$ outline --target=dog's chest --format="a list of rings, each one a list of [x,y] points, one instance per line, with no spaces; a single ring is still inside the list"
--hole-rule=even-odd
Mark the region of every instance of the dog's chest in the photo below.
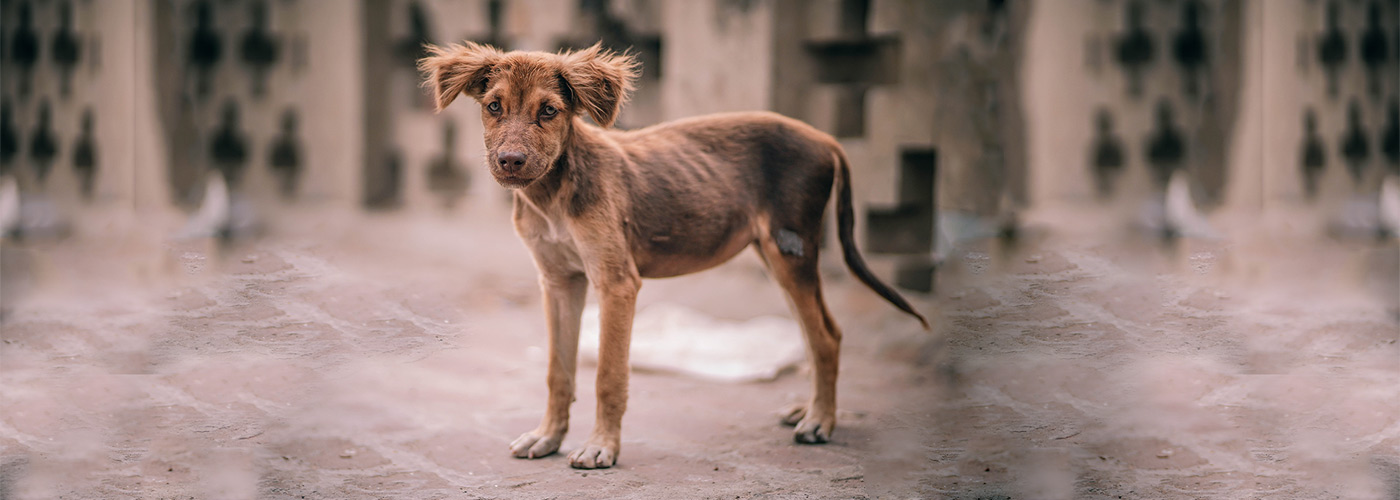
[[[584,267],[577,248],[577,243],[562,216],[553,219],[528,201],[516,200],[514,219],[517,233],[531,250],[538,262],[552,270],[565,271],[584,271]]]

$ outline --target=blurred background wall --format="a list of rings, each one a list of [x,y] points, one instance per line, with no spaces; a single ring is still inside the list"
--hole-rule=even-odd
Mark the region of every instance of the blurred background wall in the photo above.
[[[1190,232],[1163,207],[1170,179],[1183,179],[1190,210],[1207,223],[1279,212],[1320,233],[1338,225],[1387,235],[1379,200],[1386,173],[1397,170],[1397,4],[1394,0],[1065,0],[1049,1],[797,0],[4,0],[0,5],[0,38],[3,42],[4,174],[20,192],[20,215],[4,229],[10,238],[78,236],[143,224],[174,234],[209,195],[212,175],[227,181],[235,220],[244,206],[255,225],[275,225],[284,209],[356,214],[382,211],[503,217],[510,197],[479,168],[483,154],[478,105],[466,100],[435,114],[414,67],[423,42],[481,41],[511,50],[559,50],[601,43],[636,54],[644,65],[637,93],[618,123],[626,129],[717,111],[770,109],[808,121],[842,140],[854,167],[863,240],[884,273],[894,268],[903,287],[927,290],[937,259],[961,240],[1018,231],[1025,214],[1065,207],[1119,213],[1150,228]]]

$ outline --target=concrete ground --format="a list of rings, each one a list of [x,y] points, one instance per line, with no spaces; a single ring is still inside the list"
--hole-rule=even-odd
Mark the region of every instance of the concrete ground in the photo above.
[[[1400,498],[1400,353],[1397,308],[1400,250],[1394,245],[1323,240],[1296,230],[1165,246],[1104,228],[1117,223],[1087,210],[1031,214],[1025,236],[1013,244],[991,242],[958,251],[940,272],[937,295],[910,298],[936,322],[931,334],[866,290],[832,259],[826,267],[828,301],[846,333],[839,390],[840,421],[832,444],[798,445],[778,422],[779,408],[804,399],[810,385],[802,368],[765,383],[727,384],[652,372],[634,373],[619,466],[590,472],[570,469],[562,453],[534,461],[510,458],[506,444],[535,425],[544,407],[544,324],[532,266],[501,214],[287,215],[278,228],[255,240],[224,246],[208,241],[169,242],[159,231],[97,230],[61,243],[6,243],[0,250],[4,293],[0,326],[0,498]],[[676,302],[723,319],[786,313],[785,302],[749,253],[729,264],[697,276],[646,282],[642,302]],[[593,366],[583,365],[566,453],[581,444],[593,422]],[[1234,236],[1254,228],[1247,218],[1223,229]],[[178,227],[178,221],[155,218],[139,225]]]

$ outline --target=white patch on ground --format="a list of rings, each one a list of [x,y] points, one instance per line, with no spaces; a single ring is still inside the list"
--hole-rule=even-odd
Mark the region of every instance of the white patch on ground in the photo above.
[[[744,321],[730,321],[711,317],[680,306],[669,304],[656,304],[639,311],[634,321],[630,361],[633,369],[675,373],[705,379],[729,382],[769,381],[801,361],[806,354],[799,325],[792,319],[774,316],[762,316]],[[580,351],[584,360],[591,363],[597,363],[599,346],[599,307],[591,305],[584,310],[580,337]]]

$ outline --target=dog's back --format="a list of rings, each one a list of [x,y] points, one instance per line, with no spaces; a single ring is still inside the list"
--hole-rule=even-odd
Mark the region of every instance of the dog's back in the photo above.
[[[827,135],[799,121],[768,112],[718,114],[666,123],[643,129],[608,134],[627,158],[618,165],[621,183],[628,192],[628,228],[634,249],[645,257],[638,260],[644,277],[672,276],[696,271],[722,263],[762,235],[754,233],[762,226],[780,227],[797,234],[817,234],[820,230],[820,217],[831,194],[839,146]]]

